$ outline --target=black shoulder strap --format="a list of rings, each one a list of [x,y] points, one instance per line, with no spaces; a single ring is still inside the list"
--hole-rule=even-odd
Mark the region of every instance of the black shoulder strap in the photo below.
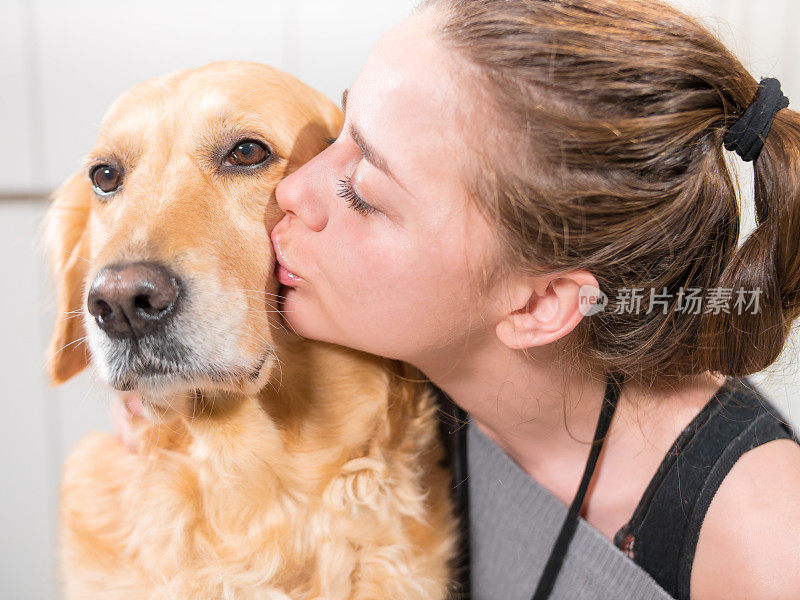
[[[748,378],[728,377],[725,383],[676,439],[650,483],[631,519],[615,536],[615,544],[623,548],[634,561],[645,569],[667,591],[678,600],[688,600],[691,570],[701,525],[713,497],[725,477],[740,456],[752,448],[776,439],[787,438],[800,442],[782,415]]]

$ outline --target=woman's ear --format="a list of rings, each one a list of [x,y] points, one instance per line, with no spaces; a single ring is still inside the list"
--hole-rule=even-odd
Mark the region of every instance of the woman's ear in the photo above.
[[[84,287],[89,265],[89,234],[88,225],[93,193],[85,173],[79,172],[67,179],[57,190],[43,220],[41,233],[57,295],[56,314],[54,328],[47,352],[46,370],[52,383],[57,385],[67,381],[85,368],[89,361],[85,329],[83,323],[85,298]]]
[[[496,326],[496,334],[504,344],[513,349],[521,349],[542,346],[556,341],[570,333],[587,314],[586,309],[582,302],[587,290],[599,290],[596,279],[590,272],[580,270],[537,277],[522,278],[509,287],[508,302],[505,307],[505,315]]]

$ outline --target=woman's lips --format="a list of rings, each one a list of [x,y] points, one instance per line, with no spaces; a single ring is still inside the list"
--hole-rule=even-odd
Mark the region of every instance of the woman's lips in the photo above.
[[[275,274],[277,279],[281,284],[292,287],[305,280],[295,274],[289,271],[278,262],[276,265]]]
[[[274,232],[270,237],[275,251],[276,259],[275,276],[280,283],[287,286],[294,286],[301,282],[305,281],[303,278],[289,270],[280,242]]]

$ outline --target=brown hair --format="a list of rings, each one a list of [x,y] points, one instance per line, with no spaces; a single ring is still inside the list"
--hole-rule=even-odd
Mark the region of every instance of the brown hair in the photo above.
[[[592,273],[610,300],[605,310],[585,318],[571,334],[570,357],[647,385],[704,372],[743,376],[766,368],[778,358],[800,308],[800,116],[788,108],[778,112],[762,153],[755,163],[756,229],[737,250],[740,223],[736,184],[726,165],[722,142],[727,128],[744,112],[758,91],[758,83],[731,52],[697,20],[662,2],[634,0],[428,0],[418,8],[436,10],[439,39],[464,60],[491,112],[467,177],[480,208],[496,227],[503,268],[533,274],[584,269]],[[729,313],[677,310],[679,288],[730,289]],[[621,289],[644,288],[641,312],[617,311],[613,299]],[[651,289],[668,295],[668,308],[645,312]],[[733,307],[738,296],[751,303],[759,288],[758,310]]]

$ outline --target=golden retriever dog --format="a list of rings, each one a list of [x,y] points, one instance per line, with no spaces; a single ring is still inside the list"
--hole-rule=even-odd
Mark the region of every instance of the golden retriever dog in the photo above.
[[[223,61],[158,77],[132,88],[109,108],[86,164],[56,190],[43,227],[59,301],[47,368],[53,383],[62,383],[91,364],[100,379],[117,390],[135,390],[143,399],[145,417],[134,420],[140,451],[134,455],[107,431],[90,434],[78,443],[65,462],[60,500],[60,565],[65,599],[141,600],[440,599],[452,592],[457,533],[433,387],[411,365],[296,336],[283,325],[276,309],[279,289],[269,232],[282,216],[273,194],[280,179],[324,149],[342,128],[342,112],[324,96],[281,71],[256,63]]]

